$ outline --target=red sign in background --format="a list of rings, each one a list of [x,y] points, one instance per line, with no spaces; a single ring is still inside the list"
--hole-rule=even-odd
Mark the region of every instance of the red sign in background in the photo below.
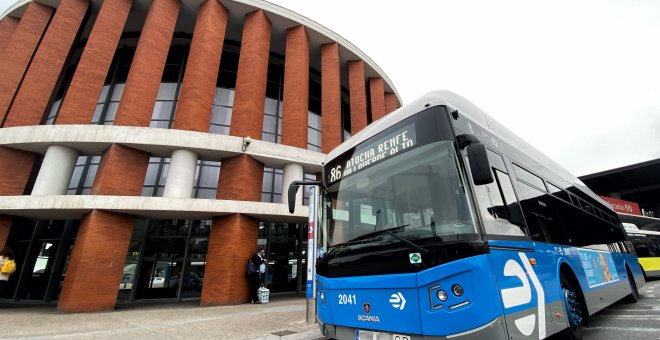
[[[636,203],[619,199],[612,198],[603,196],[598,196],[609,203],[612,209],[617,212],[635,215],[642,215],[639,205]]]

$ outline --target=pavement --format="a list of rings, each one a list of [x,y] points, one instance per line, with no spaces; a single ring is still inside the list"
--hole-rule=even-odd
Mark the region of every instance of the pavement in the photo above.
[[[115,339],[119,338],[142,339],[256,339],[278,340],[283,339],[323,339],[317,325],[305,323],[306,301],[303,295],[271,295],[269,304],[245,304],[229,306],[200,307],[198,301],[150,303],[118,304],[113,311],[86,313],[64,313],[57,311],[56,304],[48,305],[0,304],[0,339]]]

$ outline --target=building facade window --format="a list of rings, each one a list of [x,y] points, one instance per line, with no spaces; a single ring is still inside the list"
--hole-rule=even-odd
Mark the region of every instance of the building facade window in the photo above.
[[[235,91],[232,89],[227,89],[218,87],[216,90],[209,129],[209,133],[225,135],[229,135],[231,122],[234,98]]]
[[[212,222],[211,220],[149,220],[139,219],[135,222],[119,288],[118,301],[130,301],[150,299],[169,299],[180,300],[186,298],[197,298],[201,296],[201,291],[203,286],[208,246],[208,239]]]
[[[192,198],[216,199],[218,182],[220,172],[221,162],[198,160],[195,172],[195,175]]]
[[[151,157],[149,161],[141,196],[152,197],[162,197],[165,185],[170,162],[170,158],[155,157]]]
[[[92,185],[94,181],[99,165],[101,158],[100,156],[79,156],[74,169],[68,188],[66,195],[86,195],[90,194]]]

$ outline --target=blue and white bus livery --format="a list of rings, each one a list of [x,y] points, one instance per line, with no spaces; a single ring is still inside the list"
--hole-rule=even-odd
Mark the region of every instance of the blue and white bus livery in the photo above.
[[[617,215],[579,180],[506,129],[466,100],[450,92],[438,91],[429,94],[376,121],[332,151],[323,167],[321,205],[322,219],[317,240],[320,254],[316,267],[317,319],[325,337],[340,339],[542,339],[563,331],[567,338],[579,339],[588,316],[623,298],[635,301],[644,282],[642,272]]]

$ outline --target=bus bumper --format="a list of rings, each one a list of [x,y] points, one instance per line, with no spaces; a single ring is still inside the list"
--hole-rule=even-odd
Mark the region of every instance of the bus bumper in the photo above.
[[[358,329],[349,327],[337,326],[323,323],[319,321],[318,325],[322,334],[328,338],[342,340],[376,339],[381,340],[445,340],[449,339],[454,340],[485,340],[483,339],[503,340],[507,339],[503,317],[497,317],[496,319],[480,327],[467,331],[455,334],[444,336],[428,336],[417,334],[395,334],[384,332],[377,332],[366,330],[360,330],[358,334]]]

